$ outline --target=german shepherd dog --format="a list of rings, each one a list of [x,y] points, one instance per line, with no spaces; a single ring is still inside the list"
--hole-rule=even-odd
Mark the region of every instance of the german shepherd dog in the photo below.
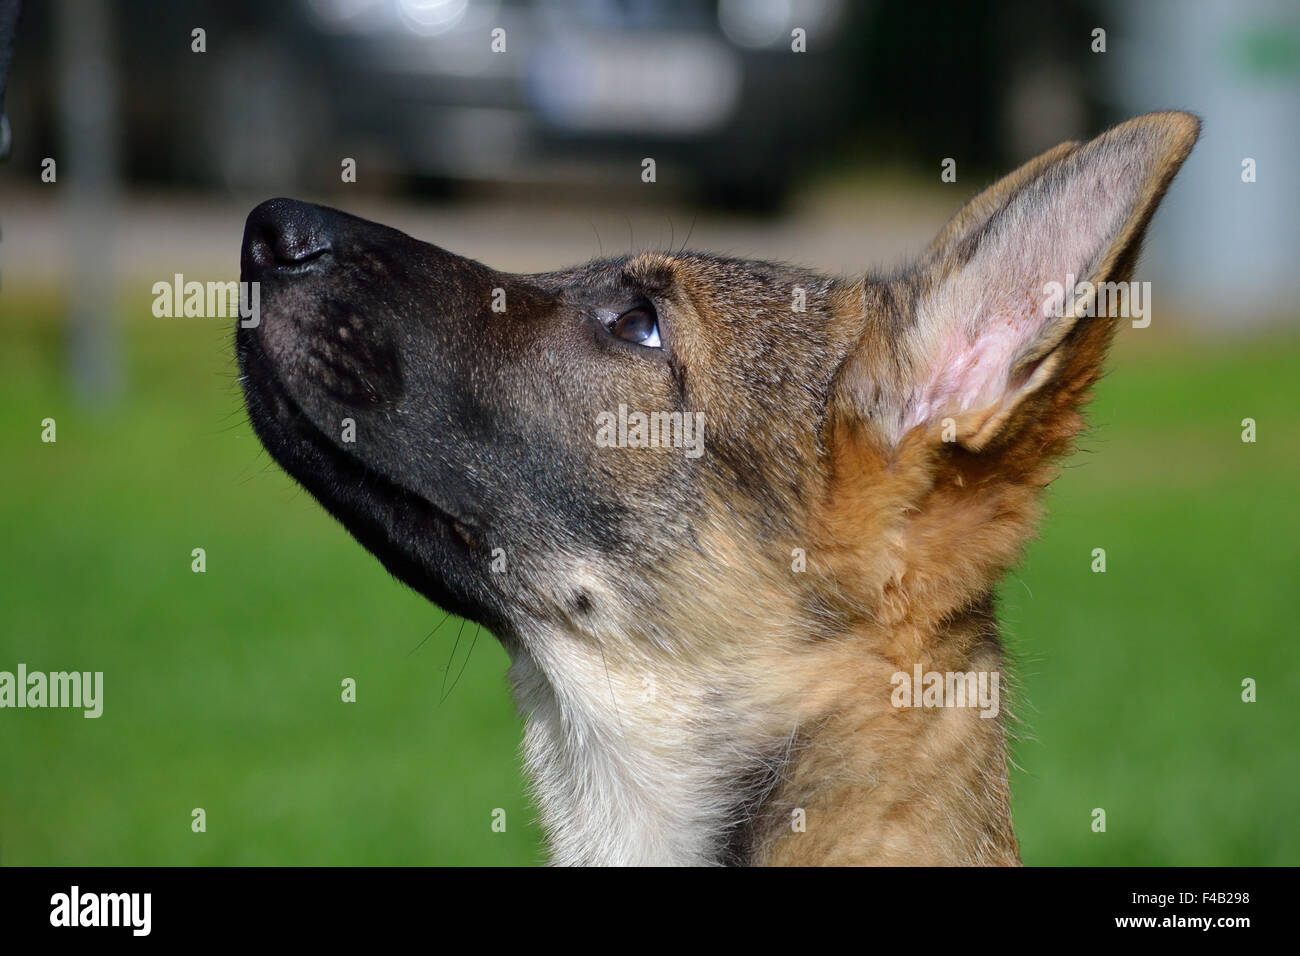
[[[627,255],[541,275],[510,275],[336,210],[275,198],[251,211],[242,244],[241,279],[260,283],[260,320],[235,336],[250,422],[273,457],[397,577],[438,605],[491,629],[512,657],[510,679],[526,722],[523,751],[556,864],[1018,864],[1009,810],[1004,715],[981,695],[1003,668],[992,591],[1034,530],[1040,494],[1083,426],[1082,413],[1118,321],[1095,308],[1099,288],[1130,279],[1147,223],[1200,131],[1194,116],[1169,111],[1135,118],[1086,143],[1065,142],[997,182],[962,208],[912,267],[893,275],[832,278],[784,265],[692,253]]]

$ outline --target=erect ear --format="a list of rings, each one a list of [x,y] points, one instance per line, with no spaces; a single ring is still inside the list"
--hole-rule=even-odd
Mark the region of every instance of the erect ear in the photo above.
[[[1097,317],[1097,284],[1125,281],[1130,277],[1145,227],[1169,184],[1196,141],[1200,122],[1188,113],[1166,112],[1137,117],[1082,145],[1066,142],[1022,167],[971,201],[941,232],[913,272],[887,287],[865,287],[869,327],[858,353],[847,362],[841,376],[842,395],[894,445],[919,428],[935,440],[954,441],[972,452],[980,452],[1030,427],[1042,456],[1056,451],[1078,428],[1077,408],[1096,379],[1117,317]],[[1132,300],[1110,295],[1108,302]]]
[[[1000,210],[1014,194],[1034,179],[1047,168],[1079,148],[1081,143],[1077,141],[1066,141],[1031,160],[991,185],[964,206],[952,217],[927,248],[922,257],[922,264],[931,265],[952,255],[961,243],[987,225],[992,216]]]

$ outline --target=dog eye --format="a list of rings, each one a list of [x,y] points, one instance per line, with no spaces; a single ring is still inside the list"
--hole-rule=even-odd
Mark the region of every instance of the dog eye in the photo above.
[[[618,338],[647,347],[660,348],[661,343],[656,316],[652,308],[641,306],[629,310],[619,315],[608,327],[610,332]]]

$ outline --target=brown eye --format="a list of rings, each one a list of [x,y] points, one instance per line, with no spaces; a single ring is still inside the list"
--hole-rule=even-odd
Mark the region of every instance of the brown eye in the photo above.
[[[660,348],[661,344],[656,315],[650,307],[636,307],[625,312],[618,316],[609,327],[611,333],[621,339],[648,347]]]

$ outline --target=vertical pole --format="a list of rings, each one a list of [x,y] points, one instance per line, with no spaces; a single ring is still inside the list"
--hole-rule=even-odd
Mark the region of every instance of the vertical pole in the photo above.
[[[58,181],[63,190],[66,231],[69,373],[75,394],[85,403],[100,404],[113,400],[120,392],[122,384],[119,333],[116,318],[116,287],[113,249],[118,201],[117,79],[111,34],[113,4],[105,0],[56,0],[55,41],[58,75],[58,106],[62,156],[56,157]]]

